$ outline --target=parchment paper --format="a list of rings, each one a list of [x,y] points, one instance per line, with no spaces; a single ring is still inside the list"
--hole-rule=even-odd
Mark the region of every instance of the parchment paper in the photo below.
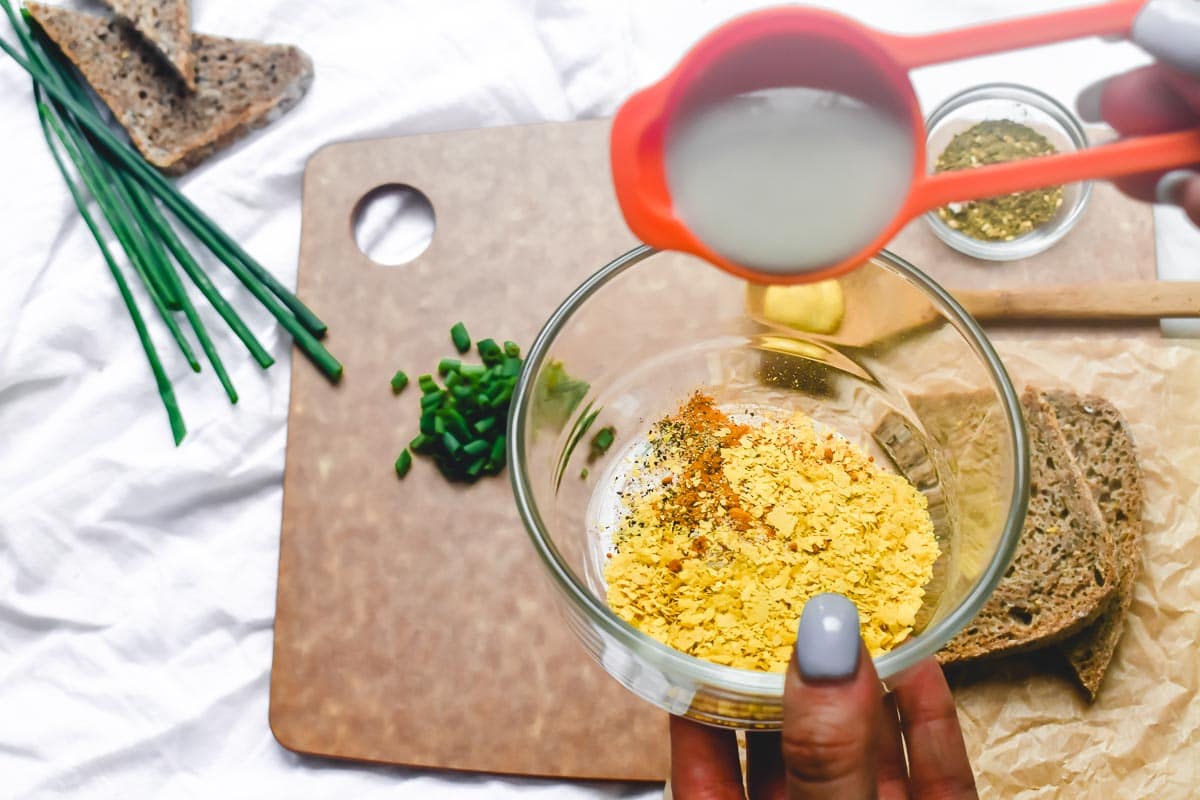
[[[1200,347],[1111,337],[1062,341],[1002,341],[996,345],[1018,389],[1028,383],[1102,395],[1117,405],[1130,426],[1145,477],[1143,567],[1123,636],[1096,702],[1089,707],[1053,653],[1011,658],[950,673],[962,726],[982,798],[1194,798],[1200,790],[1200,665],[1200,531]]]

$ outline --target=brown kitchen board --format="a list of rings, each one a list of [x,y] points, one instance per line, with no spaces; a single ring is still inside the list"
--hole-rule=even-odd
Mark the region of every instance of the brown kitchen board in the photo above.
[[[529,343],[560,300],[585,277],[636,243],[619,216],[609,181],[606,120],[514,127],[333,144],[314,154],[305,173],[298,292],[329,324],[328,346],[345,364],[345,378],[334,388],[298,356],[292,374],[269,724],[282,745],[302,753],[436,768],[565,777],[643,780],[663,779],[667,772],[666,716],[628,693],[590,660],[562,619],[514,508],[507,475],[466,488],[449,485],[420,458],[405,481],[397,481],[390,465],[418,427],[414,388],[395,398],[387,382],[398,367],[415,377],[452,352],[447,330],[461,318],[473,334]],[[984,265],[956,257],[918,225],[903,234],[895,249],[953,286],[1153,277],[1150,211],[1101,188],[1080,227],[1057,249],[1021,265]],[[430,249],[410,264],[393,267],[376,266],[359,251],[350,232],[353,209],[368,191],[391,182],[412,185],[428,195],[436,214],[436,228]]]

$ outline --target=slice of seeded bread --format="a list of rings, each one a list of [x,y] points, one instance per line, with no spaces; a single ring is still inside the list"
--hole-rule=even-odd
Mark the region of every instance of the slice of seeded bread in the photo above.
[[[172,65],[189,89],[195,89],[195,64],[192,49],[191,13],[189,0],[103,0],[116,14],[130,25]]]
[[[1082,398],[1071,392],[1048,392],[1047,396],[1056,419],[1072,448],[1073,454],[1107,525],[1115,538],[1118,556],[1118,573],[1115,595],[1098,619],[1082,631],[1056,646],[1068,661],[1089,700],[1094,700],[1123,631],[1124,619],[1133,599],[1133,591],[1141,566],[1142,511],[1144,496],[1141,473],[1133,440],[1119,411],[1107,399],[1091,396]]]
[[[196,89],[192,92],[125,24],[65,9],[30,3],[26,5],[36,22],[78,68],[129,134],[132,141],[150,163],[172,174],[181,173],[250,132],[275,120],[302,98],[313,80],[310,57],[294,46],[257,43],[198,34],[193,37]]]
[[[1116,591],[1118,570],[1115,542],[1100,513],[1043,393],[1029,387],[1021,398],[1031,445],[1031,479],[1029,511],[1013,561],[995,591],[975,619],[937,655],[941,663],[953,663],[1026,651],[1054,643],[1076,633],[1097,618]]]

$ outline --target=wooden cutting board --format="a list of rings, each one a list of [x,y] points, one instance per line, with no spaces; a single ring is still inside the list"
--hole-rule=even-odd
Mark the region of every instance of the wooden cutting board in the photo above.
[[[313,156],[305,173],[298,292],[329,324],[329,347],[346,365],[345,379],[334,388],[297,356],[292,374],[270,706],[270,727],[284,747],[308,754],[447,769],[579,778],[654,780],[667,776],[666,716],[628,693],[591,661],[564,622],[513,506],[507,475],[466,488],[449,485],[421,459],[404,482],[396,480],[391,462],[418,429],[415,391],[394,398],[387,382],[398,367],[415,377],[452,353],[447,331],[460,318],[474,335],[529,343],[556,305],[587,276],[635,244],[620,217],[609,182],[606,120],[493,129],[327,145]],[[1044,255],[1017,264],[985,264],[952,254],[918,222],[904,231],[891,248],[951,286],[974,288],[1155,277],[1151,212],[1098,185],[1090,210],[1065,242]],[[376,266],[357,249],[351,230],[352,211],[368,191],[391,182],[415,186],[431,200],[437,220],[431,247],[416,261],[399,267]]]

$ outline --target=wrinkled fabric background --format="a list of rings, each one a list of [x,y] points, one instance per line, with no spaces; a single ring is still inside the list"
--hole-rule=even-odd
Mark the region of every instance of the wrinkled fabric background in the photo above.
[[[191,374],[156,321],[150,327],[174,383],[190,432],[175,449],[146,362],[120,299],[46,152],[24,74],[6,58],[0,61],[0,564],[0,794],[6,797],[519,798],[656,797],[661,789],[438,774],[300,758],[276,745],[266,722],[290,361],[288,339],[223,267],[208,261],[211,275],[279,363],[261,372],[210,309],[200,309],[242,398],[230,408],[211,373]],[[307,99],[286,118],[183,179],[185,192],[286,283],[294,285],[300,221],[300,187],[306,157],[327,141],[610,115],[629,91],[658,77],[705,29],[756,4],[725,2],[428,2],[364,0],[351,4],[193,0],[197,31],[299,44],[314,57],[317,79]],[[955,91],[986,79],[1028,83],[1069,102],[1087,82],[1147,60],[1135,47],[1091,40],[926,69],[915,80],[926,109]],[[888,30],[916,32],[1079,3],[1008,0],[865,2],[838,3],[840,10]],[[1158,213],[1160,272],[1184,278],[1200,244],[1176,211]]]

